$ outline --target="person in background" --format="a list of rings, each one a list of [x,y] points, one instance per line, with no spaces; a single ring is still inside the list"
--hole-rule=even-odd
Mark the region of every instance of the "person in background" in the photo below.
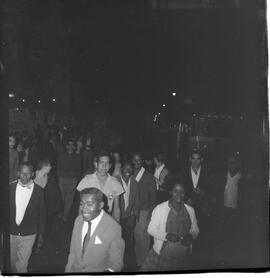
[[[158,205],[154,208],[148,228],[148,232],[154,239],[154,243],[153,247],[149,252],[147,257],[140,271],[175,271],[183,269],[187,269],[190,265],[190,259],[191,245],[193,241],[199,235],[199,229],[197,225],[197,221],[194,209],[190,206],[184,203],[185,191],[183,183],[175,181],[169,186],[171,187],[170,194],[171,196],[169,200]]]
[[[66,142],[66,152],[61,153],[58,159],[57,171],[59,179],[59,185],[64,205],[63,221],[66,222],[68,219],[71,208],[73,204],[74,198],[75,196],[77,183],[82,171],[81,163],[81,159],[80,155],[75,153],[76,145],[75,147],[76,142],[71,139]]]
[[[167,197],[168,193],[166,187],[165,189],[166,182],[165,184],[165,180],[169,172],[165,165],[165,157],[163,153],[159,152],[158,152],[154,154],[153,160],[156,167],[155,169],[154,176],[156,181],[157,191],[157,202],[160,203],[166,200],[168,196]]]
[[[147,231],[147,226],[148,226],[152,211],[156,204],[156,184],[154,176],[147,171],[143,166],[143,157],[141,153],[137,152],[133,154],[132,160],[134,167],[134,177],[138,184],[139,194],[139,215],[138,220],[136,224],[134,232],[135,240],[135,250],[137,263],[137,267],[141,267],[150,248],[150,237]]]
[[[80,136],[76,142],[76,149],[75,153],[80,155],[82,152],[83,144],[82,139],[83,141],[82,136],[81,138]]]
[[[89,133],[86,138],[85,147],[83,150],[82,154],[83,156],[83,175],[88,174],[93,174],[95,170],[94,167],[94,153],[91,144],[91,137]]]
[[[85,188],[80,193],[80,206],[81,212],[75,221],[70,246],[70,250],[67,264],[65,268],[65,273],[96,272],[120,272],[123,267],[123,259],[125,244],[121,236],[121,227],[114,219],[103,210],[103,194],[98,188]]]
[[[21,141],[19,141],[16,148],[17,151],[19,156],[19,164],[23,163],[21,162],[27,162],[25,161],[24,160],[25,154],[24,145],[23,147],[23,142]]]
[[[28,262],[31,255],[33,246],[37,238],[37,248],[40,249],[43,243],[43,237],[45,226],[45,209],[43,189],[32,181],[33,173],[33,168],[31,164],[27,163],[22,163],[19,168],[19,174],[18,172],[19,179],[10,184],[10,196],[9,194],[10,202],[10,249],[11,271],[13,273],[27,273]]]
[[[121,156],[119,152],[115,151],[116,152],[113,152],[114,163],[114,167],[113,171],[112,176],[117,177],[121,175]]]
[[[57,214],[61,212],[63,208],[63,204],[61,195],[60,190],[56,181],[55,174],[51,170],[51,166],[50,161],[45,159],[38,162],[37,168],[34,181],[39,186],[44,189],[44,195],[46,210],[46,224],[44,236],[45,236],[44,240],[47,241],[54,224],[55,220]]]
[[[237,214],[239,194],[239,186],[241,182],[242,173],[241,175],[239,157],[236,155],[232,155],[228,158],[227,167],[226,181],[223,187],[223,216],[226,223],[224,226],[228,226],[235,227],[237,224]]]
[[[19,163],[19,156],[17,150],[13,147],[15,147],[16,141],[15,135],[11,134],[9,134],[9,182],[11,182],[17,180],[17,174]]]
[[[123,235],[123,239],[125,240],[125,251],[124,260],[125,270],[132,271],[133,264],[135,256],[134,249],[134,231],[136,223],[136,219],[138,219],[139,213],[139,198],[138,185],[136,181],[132,175],[133,173],[133,166],[131,162],[124,162],[121,173],[118,177],[119,182],[123,185],[124,193],[120,197],[121,223]]]
[[[117,179],[109,174],[109,171],[111,167],[111,160],[110,156],[108,152],[101,151],[97,156],[97,159],[95,163],[96,171],[94,174],[90,174],[85,176],[80,182],[77,188],[78,192],[85,188],[94,187],[100,189],[106,197],[107,199],[108,211],[113,217],[117,222],[120,222],[120,211],[119,196],[124,192],[123,188]]]
[[[182,170],[180,177],[186,186],[186,193],[187,203],[193,207],[194,207],[198,220],[199,225],[202,232],[204,231],[204,227],[207,227],[208,212],[209,198],[210,198],[209,194],[209,190],[211,187],[211,180],[209,172],[207,168],[203,164],[203,158],[202,153],[198,150],[192,150],[190,154],[189,162],[190,160],[190,166]]]

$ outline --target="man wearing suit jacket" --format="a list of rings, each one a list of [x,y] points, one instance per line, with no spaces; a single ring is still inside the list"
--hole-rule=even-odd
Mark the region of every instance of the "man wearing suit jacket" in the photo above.
[[[118,178],[119,182],[123,185],[124,193],[120,197],[121,224],[123,231],[123,237],[125,241],[125,253],[124,257],[125,267],[126,270],[132,270],[131,268],[133,265],[135,253],[134,255],[134,230],[136,223],[136,219],[138,219],[139,211],[138,212],[139,206],[139,198],[138,185],[136,181],[132,176],[133,172],[133,166],[131,162],[125,162],[123,165],[120,176]]]
[[[67,264],[64,272],[71,272],[75,273],[86,272],[120,272],[123,266],[124,242],[121,236],[121,228],[119,224],[102,209],[104,205],[103,200],[103,194],[98,188],[85,188],[80,193],[80,197],[81,201],[80,206],[81,210],[81,214],[76,218],[73,230],[70,247],[70,251]]]
[[[24,163],[20,165],[19,172],[19,180],[11,183],[10,186],[10,249],[11,269],[12,273],[27,273],[28,262],[32,252],[32,248],[37,237],[37,248],[40,248],[43,242],[43,236],[45,225],[45,209],[43,189],[32,181],[33,167],[28,163]]]
[[[210,180],[210,176],[208,171],[202,166],[203,158],[201,152],[197,150],[192,150],[189,160],[190,162],[190,167],[183,169],[180,176],[182,181],[186,184],[187,192],[187,203],[194,207],[198,220],[199,224],[201,228],[206,223],[203,223],[207,214],[207,209],[209,197]]]
[[[150,248],[150,236],[147,232],[147,228],[150,220],[152,211],[156,204],[156,183],[153,175],[148,172],[143,166],[143,157],[141,153],[133,153],[134,177],[138,183],[139,195],[139,217],[135,229],[134,233],[135,239],[135,249],[137,265],[140,268],[147,255]]]
[[[166,187],[166,179],[168,175],[169,172],[165,165],[165,156],[163,153],[159,152],[158,152],[154,154],[153,160],[156,167],[155,170],[154,176],[156,181],[157,189],[157,203],[160,203],[165,201],[168,200],[169,196],[169,193],[167,188]]]

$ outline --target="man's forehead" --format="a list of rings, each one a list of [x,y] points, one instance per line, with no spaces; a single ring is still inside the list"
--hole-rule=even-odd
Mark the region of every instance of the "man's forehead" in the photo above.
[[[81,200],[86,201],[84,202],[89,202],[87,201],[92,202],[98,201],[97,200],[96,195],[94,194],[84,194],[81,196]]]
[[[20,170],[20,172],[31,172],[32,171],[31,167],[27,166],[22,166]]]
[[[110,160],[111,159],[107,156],[102,156],[100,157],[99,158],[99,162],[109,162]]]

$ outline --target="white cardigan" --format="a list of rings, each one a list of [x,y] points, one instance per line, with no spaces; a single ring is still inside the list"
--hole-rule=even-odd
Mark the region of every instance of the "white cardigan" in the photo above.
[[[168,200],[156,206],[152,213],[151,221],[150,222],[147,230],[150,235],[154,237],[154,241],[153,248],[157,254],[160,254],[160,251],[162,247],[164,241],[166,241],[166,224],[168,216],[170,209]],[[197,221],[194,209],[190,206],[186,204],[184,204],[190,217],[191,221],[191,227],[189,233],[192,234],[194,240],[198,235],[199,233],[199,227],[198,229]]]

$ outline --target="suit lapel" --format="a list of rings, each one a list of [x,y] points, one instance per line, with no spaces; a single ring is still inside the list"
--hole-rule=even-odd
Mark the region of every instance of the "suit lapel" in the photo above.
[[[95,230],[92,236],[91,237],[87,247],[86,248],[86,249],[91,248],[91,246],[95,245],[96,236],[100,237],[106,230],[107,227],[106,218],[105,212],[104,212],[102,217]]]

